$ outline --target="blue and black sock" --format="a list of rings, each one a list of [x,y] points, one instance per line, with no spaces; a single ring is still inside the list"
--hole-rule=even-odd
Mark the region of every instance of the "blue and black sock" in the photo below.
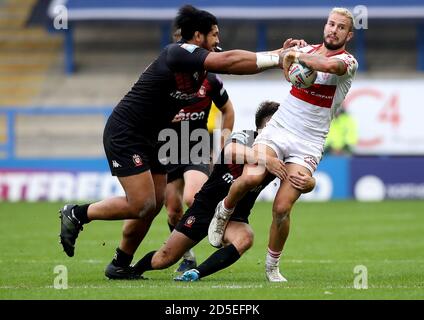
[[[230,244],[230,245],[225,247],[218,250],[214,253],[206,260],[196,268],[199,272],[199,278],[205,277],[216,272],[225,268],[231,265],[239,259],[240,255],[234,245]]]

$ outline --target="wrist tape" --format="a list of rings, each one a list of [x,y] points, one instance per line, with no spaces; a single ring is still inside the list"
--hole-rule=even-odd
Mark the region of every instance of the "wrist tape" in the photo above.
[[[260,52],[256,53],[256,62],[257,66],[259,69],[263,69],[272,67],[280,65],[279,64],[279,55],[274,53],[264,52]]]

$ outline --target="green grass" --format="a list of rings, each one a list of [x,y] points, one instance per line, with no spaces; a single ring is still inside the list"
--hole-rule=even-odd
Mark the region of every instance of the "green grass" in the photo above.
[[[199,282],[191,283],[179,283],[172,281],[175,266],[165,270],[145,273],[151,280],[141,281],[108,281],[103,274],[104,268],[111,259],[120,238],[122,222],[97,221],[87,225],[77,241],[76,255],[71,259],[66,256],[58,243],[59,221],[57,212],[62,203],[0,203],[0,299],[231,299],[424,299],[424,202],[414,201],[372,203],[350,202],[311,203],[301,202],[296,205],[292,214],[292,228],[281,263],[281,271],[290,281],[285,284],[271,284],[266,281],[264,275],[264,261],[271,217],[271,203],[258,203],[251,217],[251,224],[255,232],[255,244],[236,264]],[[169,235],[163,211],[155,221],[149,233],[136,255],[135,261],[147,252],[159,247]],[[53,271],[56,265],[65,265],[68,270],[68,290],[58,290],[53,287],[55,275]],[[358,264],[368,268],[368,290],[358,290],[354,288],[354,268]],[[204,241],[194,249],[198,260],[203,260],[215,250]]]

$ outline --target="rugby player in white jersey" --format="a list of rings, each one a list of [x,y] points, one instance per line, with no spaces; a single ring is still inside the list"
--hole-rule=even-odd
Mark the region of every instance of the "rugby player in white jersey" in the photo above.
[[[293,86],[288,96],[255,141],[254,147],[257,153],[263,153],[269,156],[274,156],[284,161],[288,174],[299,173],[311,176],[314,172],[321,159],[325,141],[333,115],[341,105],[349,90],[358,65],[354,57],[345,50],[346,44],[352,39],[354,23],[352,14],[346,8],[334,8],[330,13],[324,28],[323,44],[307,46],[296,51],[280,54],[283,58],[283,66],[286,79],[289,67],[294,61],[317,71],[318,75],[314,85],[306,89],[298,89]],[[279,272],[279,262],[281,254],[289,233],[291,209],[301,193],[284,177],[280,177],[281,183],[275,198],[273,208],[273,218],[269,236],[268,251],[266,257],[266,275],[268,280],[272,282],[283,282],[287,280]],[[216,247],[220,247],[222,242],[222,236],[229,218],[240,199],[250,190],[261,184],[268,173],[263,165],[246,165],[242,174],[232,185],[226,198],[217,205],[214,217],[209,227],[208,237],[211,244]]]

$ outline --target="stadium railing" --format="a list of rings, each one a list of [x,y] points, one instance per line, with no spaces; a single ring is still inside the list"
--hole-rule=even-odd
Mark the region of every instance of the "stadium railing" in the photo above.
[[[88,199],[100,199],[120,193],[119,184],[116,178],[111,176],[108,165],[101,146],[101,135],[104,122],[113,108],[105,107],[39,108],[0,108],[0,123],[5,125],[4,132],[0,132],[0,136],[5,136],[0,141],[0,201],[31,201],[48,200],[52,201],[76,199],[82,201]],[[303,200],[318,201],[326,201],[332,199],[356,199],[366,201],[380,201],[384,199],[424,199],[424,171],[422,170],[423,156],[349,156],[325,156],[314,175],[317,180],[317,186],[313,192],[302,197]],[[43,129],[46,128],[48,116],[56,116],[89,118],[95,115],[100,119],[95,128],[93,122],[88,122],[87,130],[96,133],[94,144],[98,147],[97,153],[88,153],[84,157],[84,152],[91,149],[82,149],[78,156],[59,156],[53,152],[53,141],[44,145],[46,149],[41,152],[42,156],[23,156],[16,151],[19,130],[26,129],[21,122],[21,116],[29,118],[46,117]],[[273,200],[279,184],[275,183],[262,193],[261,199]],[[34,135],[27,140],[27,147],[37,147],[37,141],[41,138]],[[65,138],[58,142],[69,148],[75,140]],[[67,133],[71,132],[78,124],[74,122],[71,127],[64,128]],[[84,140],[87,134],[82,128],[79,136]],[[62,123],[52,129],[62,129]],[[78,140],[76,144],[77,150],[81,148]],[[40,121],[33,123],[38,128]]]
[[[83,167],[86,170],[91,170],[107,169],[107,165],[103,154],[96,156],[62,157],[50,154],[47,149],[45,155],[41,157],[16,156],[17,136],[17,118],[20,116],[77,116],[83,116],[97,115],[103,117],[105,123],[112,110],[112,107],[74,107],[70,108],[60,107],[43,107],[21,108],[10,108],[2,107],[0,110],[0,118],[4,118],[5,129],[3,133],[4,137],[3,141],[0,141],[0,169],[26,169],[30,168],[36,170],[55,170],[59,169],[78,170]],[[38,137],[33,137],[35,144]]]

